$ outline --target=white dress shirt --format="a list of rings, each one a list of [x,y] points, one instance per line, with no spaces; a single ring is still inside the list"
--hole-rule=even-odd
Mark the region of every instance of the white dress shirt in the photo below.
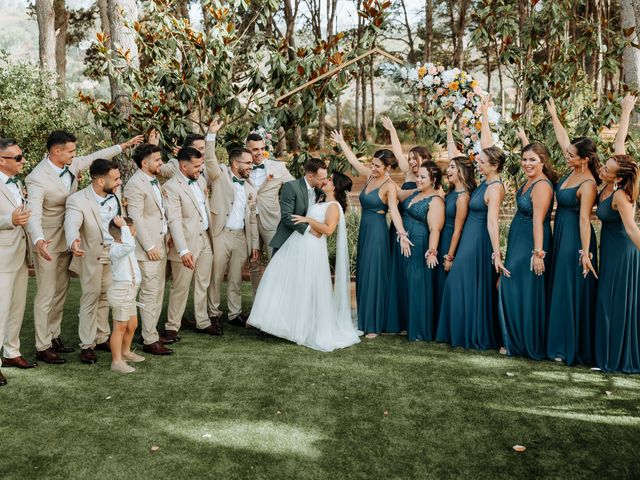
[[[101,218],[101,224],[104,242],[105,246],[114,241],[108,230],[110,221],[118,215],[118,202],[114,194],[110,194],[105,197],[99,196],[92,187],[92,191],[99,209]]]
[[[315,204],[316,202],[316,193],[314,187],[311,187],[308,182],[305,175],[305,177],[304,178],[307,190],[308,198],[308,208]]]
[[[59,177],[69,192],[71,189],[73,180],[72,173],[67,169],[61,168],[54,164],[50,159],[48,155],[45,157],[48,162],[50,166]],[[62,174],[63,170],[66,173]]]
[[[244,220],[246,204],[246,192],[243,184],[234,182],[232,183],[234,190],[234,202],[226,222],[225,227],[232,230],[244,230]],[[232,176],[233,179],[238,177]]]
[[[193,181],[186,177],[180,172],[184,179],[196,198],[198,203],[201,220],[201,225],[203,230],[207,230],[209,227],[207,212],[206,200],[204,194],[201,189],[197,181]]]
[[[141,279],[141,273],[135,255],[135,241],[129,227],[125,225],[124,227],[121,227],[121,242],[113,241],[110,246],[109,256],[111,264],[112,278],[114,282],[121,282],[134,283],[139,286]]]
[[[0,182],[4,183],[11,193],[19,206],[23,204],[23,198],[21,190],[19,186],[15,183],[6,184],[10,177],[0,171]]]
[[[264,168],[253,168],[258,166],[254,164],[250,173],[250,178],[257,191],[262,186],[265,181],[267,176],[266,166],[263,159],[263,162],[259,165],[264,165]]]
[[[161,235],[165,235],[168,230],[168,226],[165,213],[165,208],[162,194],[161,189],[156,177],[147,175],[145,172],[142,172],[149,181],[150,183],[154,180],[156,180],[156,184],[153,184],[152,186],[157,202],[160,207],[162,218],[162,226]],[[156,248],[153,245],[149,250]]]

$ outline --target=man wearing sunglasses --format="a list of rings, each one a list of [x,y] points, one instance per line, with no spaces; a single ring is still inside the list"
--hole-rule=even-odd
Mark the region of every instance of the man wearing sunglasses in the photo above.
[[[24,227],[29,220],[31,214],[27,207],[23,186],[17,176],[23,169],[25,161],[20,148],[13,139],[0,139],[0,284],[4,290],[0,298],[0,338],[2,354],[2,367],[31,368],[37,366],[23,358],[20,352],[20,341],[19,336],[22,323],[26,300],[28,276],[27,263],[27,242]],[[6,380],[0,371],[0,386],[6,385]]]
[[[34,303],[35,340],[38,360],[53,364],[63,364],[66,360],[58,354],[73,352],[73,348],[67,347],[63,344],[60,334],[64,303],[66,299],[69,283],[69,267],[71,260],[71,255],[66,244],[63,226],[65,214],[65,205],[67,198],[78,190],[78,175],[85,170],[98,158],[109,159],[121,153],[126,149],[143,141],[143,136],[137,136],[121,144],[106,148],[86,156],[76,156],[76,136],[64,131],[52,131],[47,140],[47,153],[43,159],[26,178],[26,182],[32,216],[27,226],[31,240],[38,252],[34,259],[37,287]]]

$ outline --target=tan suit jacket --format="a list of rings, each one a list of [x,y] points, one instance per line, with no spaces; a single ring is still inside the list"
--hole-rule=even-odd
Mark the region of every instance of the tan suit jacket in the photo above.
[[[80,238],[81,242],[80,249],[85,250],[85,255],[81,257],[74,256],[69,269],[84,278],[90,278],[97,272],[104,246],[104,240],[100,212],[95,199],[93,188],[89,186],[69,196],[66,203],[66,212],[64,222],[65,241],[68,249],[75,239]]]
[[[9,189],[5,184],[0,183],[0,273],[10,273],[17,272],[25,263],[28,252],[25,229],[21,226],[15,227],[12,222],[12,214],[19,206],[16,202],[14,197]],[[23,189],[21,182],[18,182],[18,188]]]
[[[150,179],[143,171],[139,170],[129,179],[124,188],[123,195],[127,201],[127,212],[133,221],[136,228],[136,257],[138,261],[150,261],[146,252],[153,247],[157,248],[164,257],[166,253],[166,234],[162,235],[163,219],[162,205],[158,201]],[[165,212],[167,203],[162,193],[160,199],[164,204]]]
[[[162,186],[167,194],[167,208],[166,213],[173,242],[168,254],[168,259],[172,261],[181,262],[179,251],[188,249],[196,259],[205,244],[204,236],[208,236],[208,232],[202,231],[200,208],[196,197],[182,174],[176,174]],[[206,207],[208,195],[205,181],[202,174],[197,182],[204,195]],[[209,228],[211,228],[211,218],[208,208],[204,208],[208,217]]]
[[[235,198],[235,193],[232,180],[232,173],[229,167],[225,165],[220,165],[215,154],[215,142],[206,142],[205,157],[205,166],[208,179],[211,186],[211,195],[209,204],[211,213],[212,225],[210,229],[212,240],[222,232],[232,209]],[[259,249],[259,241],[256,211],[256,191],[250,180],[246,180],[244,186],[246,197],[246,203],[244,221],[244,227],[247,251],[250,256],[253,249]]]
[[[29,207],[33,212],[27,227],[32,242],[39,238],[50,240],[49,251],[53,253],[64,252],[68,250],[63,228],[67,198],[78,190],[78,175],[90,166],[93,161],[100,158],[109,159],[121,153],[121,148],[116,145],[85,156],[75,157],[68,169],[74,176],[70,192],[57,173],[51,166],[47,158],[43,159],[25,179],[29,197]]]
[[[264,161],[267,178],[257,191],[257,204],[258,220],[262,229],[269,231],[275,231],[280,220],[280,212],[279,195],[282,185],[294,179],[288,170],[284,162],[276,161],[265,159]]]

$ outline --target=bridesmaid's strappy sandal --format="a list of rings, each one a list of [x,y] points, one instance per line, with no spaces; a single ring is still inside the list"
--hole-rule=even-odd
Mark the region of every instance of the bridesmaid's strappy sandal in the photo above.
[[[365,338],[369,339],[373,339],[377,337],[379,335],[375,333],[369,333],[365,335]]]

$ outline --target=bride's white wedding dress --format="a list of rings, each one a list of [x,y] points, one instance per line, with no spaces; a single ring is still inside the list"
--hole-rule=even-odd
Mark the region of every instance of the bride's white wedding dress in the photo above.
[[[309,233],[303,235],[294,231],[268,264],[257,291],[248,323],[265,332],[314,349],[327,352],[359,343],[359,337],[362,333],[357,330],[352,319],[349,286],[349,265],[345,221],[341,206],[336,201],[311,205],[306,216],[324,223],[327,210],[331,204],[336,204],[340,210],[340,218],[337,228],[335,286],[332,286],[326,236],[317,237]]]

